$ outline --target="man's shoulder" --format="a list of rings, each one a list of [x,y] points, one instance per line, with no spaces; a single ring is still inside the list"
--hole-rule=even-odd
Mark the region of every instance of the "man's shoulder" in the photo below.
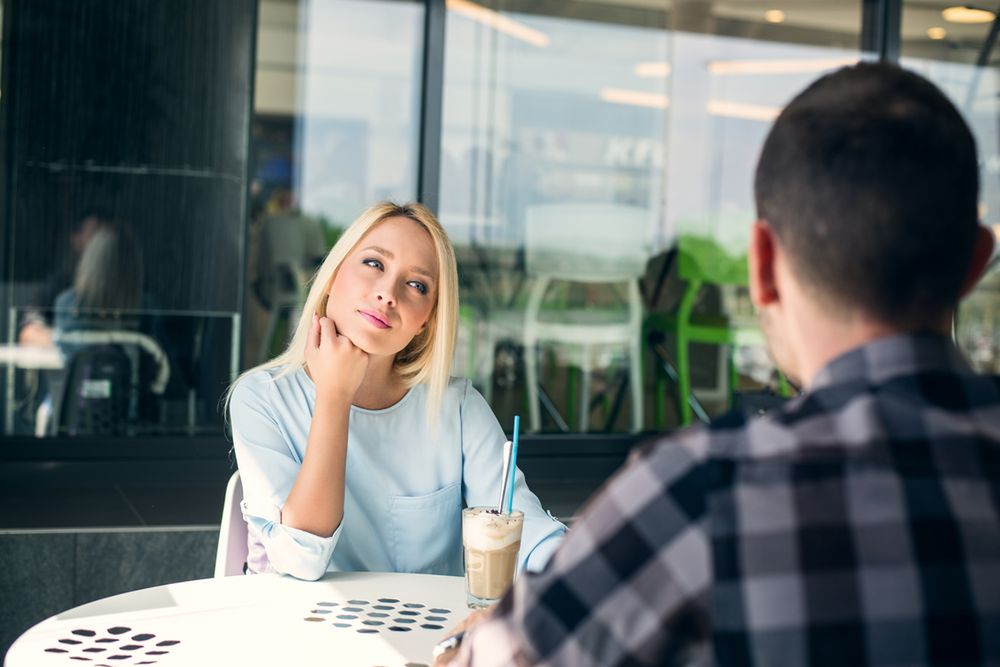
[[[630,454],[630,464],[643,460],[647,464],[676,471],[679,461],[687,461],[691,464],[704,462],[716,456],[721,452],[733,449],[734,444],[746,440],[748,424],[753,420],[742,411],[733,410],[707,423],[699,424],[676,431],[653,436],[637,445]]]
[[[734,423],[728,426],[721,423],[709,425],[697,425],[680,431],[651,438],[633,449],[625,466],[605,485],[601,495],[614,497],[613,504],[624,513],[636,517],[646,512],[662,513],[664,501],[680,513],[671,515],[681,523],[695,524],[705,512],[707,497],[712,488],[711,464],[714,442],[722,433],[737,434],[742,429]]]

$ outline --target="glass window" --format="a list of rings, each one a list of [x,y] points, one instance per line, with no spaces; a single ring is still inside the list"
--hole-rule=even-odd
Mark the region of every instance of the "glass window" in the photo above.
[[[245,310],[244,367],[251,367],[276,355],[287,342],[289,322],[294,322],[303,300],[306,282],[344,227],[377,200],[413,201],[416,197],[417,165],[424,10],[423,4],[415,1],[330,0],[260,0],[251,164],[251,210],[247,296]]]
[[[238,0],[221,6],[156,0],[143,3],[77,3],[56,7],[47,2],[4,3],[4,34],[17,36],[4,45],[2,117],[5,130],[2,157],[5,231],[0,261],[3,385],[2,432],[6,435],[105,436],[221,433],[218,400],[236,368],[245,220],[247,97],[250,84],[254,3]]]
[[[982,222],[1000,236],[1000,149],[1000,68],[997,64],[996,24],[1000,19],[991,11],[938,0],[929,2],[903,2],[901,64],[926,76],[945,91],[969,123],[976,139],[980,164],[980,213]],[[983,372],[1000,373],[1000,268],[996,252],[983,280],[961,305],[956,320],[956,339],[976,369]]]
[[[775,2],[558,3],[490,2],[448,1],[441,165],[440,216],[458,246],[463,306],[458,365],[485,393],[504,424],[520,412],[531,430],[630,431],[669,426],[726,407],[736,389],[757,388],[772,381],[772,369],[751,321],[745,289],[745,247],[754,213],[751,184],[757,153],[771,122],[791,96],[819,74],[859,59],[861,3]],[[695,322],[711,323],[715,344],[682,345],[680,339],[698,340]]]

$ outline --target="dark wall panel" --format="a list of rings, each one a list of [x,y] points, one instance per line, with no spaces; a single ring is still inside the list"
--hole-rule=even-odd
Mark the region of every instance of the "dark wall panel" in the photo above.
[[[134,229],[145,259],[146,287],[156,307],[175,310],[238,311],[242,270],[248,129],[252,83],[256,3],[251,0],[206,1],[202,0],[17,0],[4,4],[8,38],[3,106],[7,128],[8,238],[10,242],[4,276],[13,283],[40,281],[58,266],[73,262],[67,240],[72,223],[88,207],[104,208]]]

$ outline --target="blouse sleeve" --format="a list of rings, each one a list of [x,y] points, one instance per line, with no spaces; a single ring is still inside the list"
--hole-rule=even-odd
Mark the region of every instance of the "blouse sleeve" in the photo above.
[[[264,372],[244,377],[233,391],[230,408],[234,448],[244,490],[242,509],[250,534],[260,540],[272,568],[277,572],[308,580],[316,580],[325,574],[343,524],[329,537],[322,537],[281,524],[281,511],[298,473],[302,461],[294,447],[288,443],[271,400],[271,380]]]
[[[467,506],[496,506],[501,486],[503,442],[507,439],[491,409],[479,392],[467,382],[462,406],[463,492]],[[541,571],[562,539],[566,527],[544,510],[538,498],[531,492],[521,471],[516,470],[513,508],[524,512],[524,522],[517,570]]]

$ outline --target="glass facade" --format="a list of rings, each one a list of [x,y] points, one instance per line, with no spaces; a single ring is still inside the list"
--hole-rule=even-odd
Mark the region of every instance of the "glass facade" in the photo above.
[[[177,434],[214,435],[219,432],[218,398],[238,367],[237,346],[241,315],[247,151],[255,3],[245,0],[221,4],[192,0],[127,3],[92,0],[72,2],[12,0],[3,4],[2,167],[3,244],[0,256],[3,381],[3,434],[7,436],[105,437]]]
[[[559,3],[541,8],[529,2],[448,2],[441,165],[440,217],[452,236],[462,262],[464,317],[458,367],[475,380],[505,424],[518,412],[527,412],[529,429],[547,431],[635,431],[678,424],[678,374],[695,390],[695,406],[717,411],[730,403],[732,392],[770,382],[771,369],[762,345],[746,336],[739,347],[696,344],[681,350],[677,330],[688,323],[673,317],[690,286],[694,318],[712,317],[721,332],[753,329],[743,273],[690,275],[686,258],[695,246],[737,265],[744,264],[749,225],[755,216],[750,183],[758,151],[771,122],[791,95],[821,73],[860,59],[861,4],[809,2],[784,3]]]
[[[246,368],[267,360],[282,349],[311,274],[341,232],[365,207],[379,200],[411,201],[417,199],[416,191],[424,6],[416,2],[390,2],[310,0],[261,0],[260,6],[251,151],[251,204],[243,359]]]
[[[981,199],[980,212],[983,223],[993,229],[996,236],[1000,237],[1000,92],[1000,68],[996,62],[999,17],[992,11],[938,2],[903,2],[901,64],[926,76],[946,92],[971,126],[979,150]],[[1000,267],[995,254],[985,276],[961,306],[955,324],[955,337],[976,369],[985,372],[1000,373]]]
[[[7,436],[141,438],[162,435],[222,435],[219,397],[236,373],[275,355],[285,343],[313,271],[347,224],[377,199],[433,201],[459,255],[462,307],[454,373],[472,379],[506,426],[519,413],[528,431],[617,434],[670,428],[720,412],[742,395],[785,388],[763,349],[746,293],[745,246],[754,211],[750,176],[770,123],[792,95],[822,73],[863,58],[862,35],[880,32],[863,2],[696,0],[532,3],[521,0],[447,0],[441,13],[417,0],[242,0],[230,3],[81,1],[57,12],[55,0],[3,2],[0,193],[5,218],[0,263],[2,430]],[[992,13],[978,14],[981,23],[954,23],[941,14],[947,2],[885,3],[902,9],[901,61],[937,81],[965,112],[977,135],[983,164],[983,221],[1000,229],[996,48]],[[961,308],[956,335],[977,366],[1000,369],[999,272],[993,271]]]

